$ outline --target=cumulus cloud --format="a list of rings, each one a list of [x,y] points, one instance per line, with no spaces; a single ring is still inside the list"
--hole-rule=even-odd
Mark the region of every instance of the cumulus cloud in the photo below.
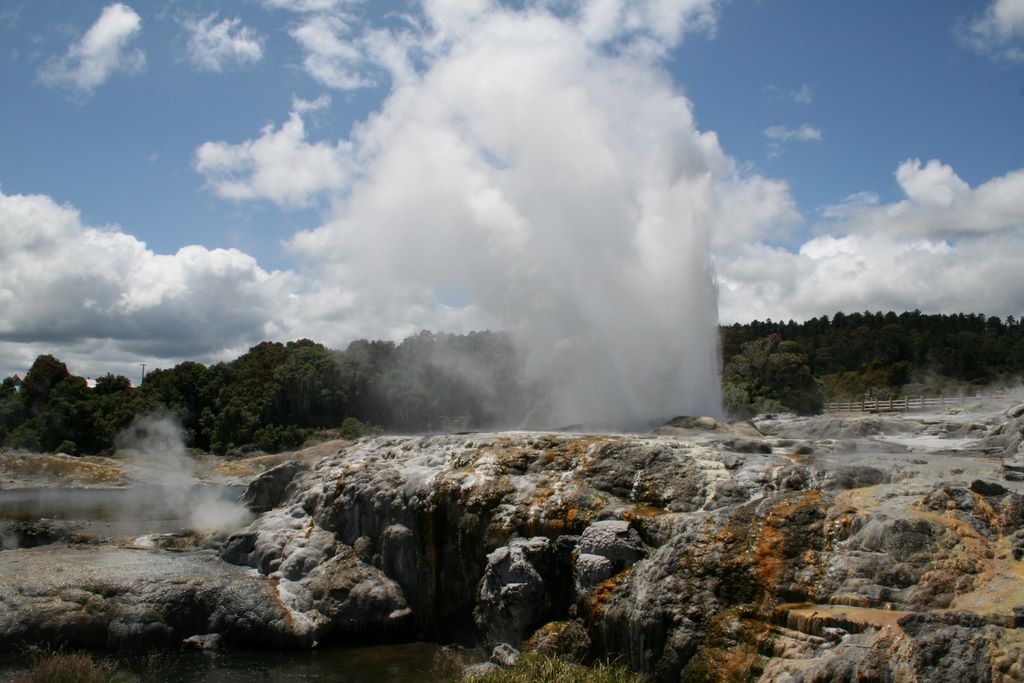
[[[243,25],[239,18],[226,18],[218,22],[216,12],[203,18],[186,19],[183,23],[189,34],[187,52],[189,61],[199,69],[214,72],[220,72],[231,66],[248,66],[259,62],[263,57],[264,36],[252,29]]]
[[[813,89],[808,84],[803,84],[800,89],[792,93],[793,100],[797,103],[802,104],[811,104],[813,101]]]
[[[781,156],[785,144],[792,142],[820,142],[824,139],[821,131],[817,128],[807,124],[795,128],[791,128],[781,125],[777,125],[766,128],[763,132],[764,137],[769,141],[769,158]]]
[[[97,357],[97,363],[119,362],[122,374],[135,359],[150,360],[189,358],[208,359],[239,352],[258,340],[279,336],[285,323],[280,316],[288,297],[297,285],[295,276],[287,272],[266,272],[250,256],[233,249],[209,249],[199,246],[186,246],[174,254],[155,254],[137,239],[114,228],[98,228],[82,225],[78,212],[43,195],[0,195],[0,237],[5,247],[0,253],[0,344],[9,350],[13,347],[60,355],[65,349],[84,358],[86,350]],[[105,371],[104,367],[85,367],[82,374]],[[26,360],[4,355],[5,364]],[[7,369],[24,371],[26,364]]]
[[[497,3],[492,0],[422,0],[423,11],[429,23],[443,36],[464,33],[473,22],[495,8]]]
[[[820,130],[807,124],[794,128],[790,128],[780,125],[772,126],[764,130],[764,135],[767,139],[780,142],[801,141],[820,141],[824,139]]]
[[[296,99],[288,119],[279,129],[270,124],[262,129],[260,137],[233,144],[221,141],[204,143],[196,150],[194,167],[206,178],[207,185],[222,197],[235,200],[250,199],[265,199],[282,206],[308,206],[315,196],[329,190],[338,190],[346,185],[350,172],[349,143],[343,141],[333,145],[323,142],[307,142],[303,114],[329,106],[329,99],[320,98],[312,102]]]
[[[744,176],[739,171],[735,171],[717,184],[717,205],[712,233],[712,247],[717,252],[725,252],[739,245],[767,239],[781,240],[790,237],[793,229],[802,222],[803,218],[786,182],[757,175]]]
[[[514,14],[513,10],[496,0],[421,0],[397,22],[402,27],[385,29],[367,25],[353,9],[357,2],[314,0],[293,3],[286,0],[263,0],[266,7],[291,9],[306,16],[289,32],[304,51],[303,66],[308,74],[322,85],[338,90],[352,90],[379,85],[384,75],[399,83],[407,82],[416,64],[429,63],[474,30],[479,23],[500,14]],[[542,13],[549,10],[557,14],[588,43],[634,56],[641,60],[663,56],[689,33],[698,32],[715,33],[719,0],[540,0],[519,13]]]
[[[323,94],[312,100],[307,100],[293,96],[292,107],[292,111],[302,115],[311,112],[323,111],[330,107],[332,100],[329,95]]]
[[[877,193],[864,191],[855,193],[848,196],[837,204],[827,206],[822,209],[822,216],[829,219],[844,219],[854,215],[867,208],[874,207],[880,203],[880,197]]]
[[[1024,61],[1024,0],[993,0],[984,13],[967,24],[958,27],[958,36],[963,42],[980,53],[995,58],[1019,62]]]
[[[803,320],[840,311],[875,310],[919,310],[950,313],[967,311],[1019,315],[1024,309],[1024,286],[1019,275],[1024,265],[1024,253],[1019,249],[1023,235],[1019,233],[978,240],[954,242],[938,239],[908,240],[881,232],[865,235],[826,235],[809,240],[795,253],[761,244],[745,245],[737,256],[720,262],[720,313],[724,322],[770,318]]]
[[[901,162],[894,175],[907,198],[900,201],[882,205],[866,203],[858,207],[847,202],[842,230],[851,233],[885,232],[910,238],[931,237],[954,240],[970,236],[987,236],[1020,229],[1024,223],[1024,169],[1015,170],[972,188],[956,174],[951,167],[935,159],[923,164],[920,160],[912,159]],[[837,207],[828,207],[825,211],[834,213]]]
[[[919,159],[904,161],[897,169],[896,176],[900,186],[911,201],[920,204],[929,204],[948,207],[969,195],[970,188],[963,180],[959,178],[951,167],[936,160],[930,160],[924,167]]]
[[[588,39],[597,43],[605,43],[631,37],[652,38],[658,45],[670,47],[678,43],[687,32],[704,31],[714,34],[717,23],[717,0],[593,0],[582,2],[570,3],[577,8],[579,27]]]
[[[347,5],[359,3],[361,0],[262,0],[263,6],[269,9],[279,9],[302,13],[319,12],[324,12],[333,10]]]
[[[762,92],[769,96],[773,100],[791,100],[798,104],[808,105],[814,102],[814,92],[812,87],[808,84],[802,84],[800,89],[785,91],[776,84],[768,84],[762,88]]]
[[[906,197],[902,200],[882,205],[876,193],[862,192],[822,211],[829,222],[817,227],[823,233],[805,242],[795,251],[765,245],[763,241],[739,244],[719,254],[720,314],[725,321],[744,321],[765,317],[804,319],[843,310],[911,310],[916,308],[931,312],[976,311],[1000,315],[1024,312],[1024,281],[1019,277],[1024,260],[1024,170],[1014,171],[971,189],[950,167],[935,159],[925,163],[913,158],[898,165],[895,175]]]
[[[104,8],[99,18],[79,40],[72,43],[64,55],[47,61],[38,72],[38,80],[47,86],[68,88],[87,96],[117,72],[128,74],[138,73],[145,69],[145,56],[141,49],[131,47],[141,30],[141,18],[133,9],[121,3],[115,3]]]
[[[315,14],[290,31],[290,35],[298,42],[305,52],[304,67],[310,76],[327,87],[343,90],[352,90],[371,86],[377,84],[366,72],[368,61],[358,36],[345,18],[332,14]]]

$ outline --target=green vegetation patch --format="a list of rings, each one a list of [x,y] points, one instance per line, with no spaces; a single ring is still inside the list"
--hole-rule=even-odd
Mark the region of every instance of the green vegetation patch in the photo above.
[[[112,664],[95,662],[88,654],[56,652],[35,656],[32,666],[26,671],[16,676],[11,683],[125,683],[135,679],[119,670]]]
[[[0,474],[11,479],[25,481],[47,481],[67,485],[96,485],[119,486],[125,484],[124,473],[114,464],[99,458],[77,458],[61,455],[12,453],[0,455]]]
[[[514,667],[490,672],[480,675],[463,678],[474,683],[640,683],[643,678],[618,664],[600,663],[593,666],[586,666],[569,661],[565,659],[532,653],[522,655]]]

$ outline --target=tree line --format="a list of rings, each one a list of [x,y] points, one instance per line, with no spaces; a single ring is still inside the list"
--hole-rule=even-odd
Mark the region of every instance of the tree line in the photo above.
[[[528,403],[526,386],[519,380],[521,360],[508,334],[476,331],[465,335],[437,334],[424,331],[401,342],[358,340],[339,352],[309,340],[259,343],[234,361],[210,365],[188,362],[150,372],[138,388],[124,376],[106,375],[91,382],[70,373],[64,363],[50,355],[39,356],[21,381],[9,376],[0,386],[0,446],[23,450],[85,454],[108,452],[115,447],[115,438],[138,414],[169,412],[182,423],[189,447],[220,454],[256,450],[275,452],[299,446],[313,433],[326,428],[340,429],[342,436],[353,437],[381,428],[407,432],[442,430],[455,425],[511,425],[521,418]]]
[[[108,452],[136,415],[165,411],[181,421],[190,447],[221,454],[258,450],[274,452],[299,446],[314,433],[330,427],[351,438],[378,429],[413,432],[520,426],[544,400],[543,389],[522,380],[522,358],[508,334],[483,331],[460,335],[422,332],[399,342],[361,340],[353,342],[344,350],[332,350],[310,340],[259,343],[234,361],[209,365],[189,361],[150,372],[138,388],[126,377],[109,374],[91,382],[70,373],[65,364],[50,355],[39,356],[22,379],[7,377],[0,385],[0,448],[84,454]],[[728,414],[739,417],[770,411],[819,412],[825,400],[966,392],[974,393],[993,384],[1017,382],[1024,373],[1024,323],[1011,316],[1004,319],[973,314],[928,315],[915,311],[904,313],[838,313],[802,322],[757,321],[721,327],[723,403]]]
[[[883,400],[889,396],[975,394],[995,387],[1016,385],[1024,373],[1024,323],[1013,315],[1005,318],[975,314],[925,314],[915,310],[898,314],[894,312],[838,313],[801,322],[759,321],[722,327],[723,397],[726,409],[739,416],[781,409],[810,414],[819,410],[824,401],[858,399],[870,394]]]

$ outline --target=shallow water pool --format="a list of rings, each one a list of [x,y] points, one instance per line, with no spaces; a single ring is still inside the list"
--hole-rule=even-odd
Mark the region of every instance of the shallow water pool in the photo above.
[[[210,509],[215,522],[219,505],[225,516],[232,512],[232,505],[244,487],[198,485],[180,487],[140,487],[109,489],[87,489],[53,488],[0,490],[0,520],[28,521],[46,518],[76,523],[76,531],[87,534],[119,538],[179,531],[197,526],[196,511]]]
[[[421,683],[438,680],[432,671],[439,646],[429,643],[410,643],[406,644],[353,648],[335,648],[302,652],[291,651],[283,652],[228,650],[209,653],[185,651],[181,652],[164,652],[148,656],[117,657],[92,653],[94,660],[114,662],[119,670],[131,673],[138,681],[146,683],[175,683],[187,681],[201,683],[296,683],[303,682],[368,683],[398,682]],[[29,665],[29,658],[12,655],[0,657],[0,681],[10,680]]]

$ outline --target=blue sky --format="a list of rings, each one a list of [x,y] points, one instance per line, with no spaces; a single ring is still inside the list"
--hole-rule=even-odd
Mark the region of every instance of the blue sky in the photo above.
[[[399,337],[422,327],[460,331],[491,325],[523,329],[553,345],[565,334],[535,311],[542,301],[552,321],[573,318],[581,330],[605,329],[601,315],[623,315],[614,305],[591,320],[587,273],[558,265],[579,256],[598,264],[632,244],[638,261],[615,266],[604,300],[648,295],[656,305],[673,301],[673,288],[686,287],[700,309],[701,286],[661,274],[655,254],[683,250],[713,257],[721,321],[802,318],[845,310],[968,310],[1003,315],[1024,313],[1024,285],[1018,283],[1024,240],[1024,0],[963,0],[838,3],[801,0],[537,0],[532,2],[300,0],[118,2],[0,0],[0,250],[0,373],[22,371],[36,353],[54,352],[93,374],[140,361],[165,365],[187,357],[208,361],[231,357],[261,339],[308,336],[338,347],[359,336]],[[540,250],[552,254],[553,286],[535,289]],[[654,314],[633,324],[655,335],[673,331]],[[540,172],[572,176],[559,196]],[[548,157],[533,148],[549,134]],[[589,203],[586,188],[608,196]],[[616,87],[633,102],[614,102]]]
[[[1018,62],[994,60],[965,48],[957,38],[955,27],[983,13],[986,2],[900,0],[844,3],[767,0],[725,4],[715,39],[691,39],[679,48],[672,73],[693,101],[699,126],[718,131],[723,147],[732,155],[755,164],[765,174],[788,179],[805,215],[857,191],[875,190],[887,201],[902,196],[892,174],[895,165],[907,158],[938,158],[953,166],[961,177],[973,185],[1018,168],[1024,158],[1024,65]],[[823,142],[788,146],[781,157],[770,159],[762,131],[773,124],[795,127],[807,122],[822,131]],[[792,98],[805,85],[810,87],[811,101],[803,105]]]

